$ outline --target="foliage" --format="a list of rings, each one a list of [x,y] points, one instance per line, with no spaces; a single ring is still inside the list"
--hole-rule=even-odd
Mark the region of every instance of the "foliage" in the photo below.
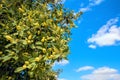
[[[74,12],[65,8],[64,8],[63,4],[60,3],[60,1],[56,2],[53,0],[0,0],[0,80],[51,80],[56,80],[56,77],[58,73],[57,71],[52,70],[52,67],[55,61],[59,61],[63,59],[67,59],[67,55],[69,54],[69,50],[68,43],[70,39],[70,32],[71,28],[75,27],[74,20],[81,15],[81,12],[75,15],[73,14]]]

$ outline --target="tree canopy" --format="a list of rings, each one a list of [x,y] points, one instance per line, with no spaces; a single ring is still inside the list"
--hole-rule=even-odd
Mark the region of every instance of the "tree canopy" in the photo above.
[[[67,59],[67,55],[69,54],[69,48],[68,43],[70,40],[71,30],[74,26],[75,28],[74,20],[76,20],[81,14],[81,12],[79,12],[75,15],[74,13],[75,12],[63,7],[65,6],[60,2],[62,1],[52,0],[0,0],[0,80],[51,80],[57,80],[56,76],[58,75],[58,72],[53,70],[52,67],[56,61],[60,61],[63,59]]]

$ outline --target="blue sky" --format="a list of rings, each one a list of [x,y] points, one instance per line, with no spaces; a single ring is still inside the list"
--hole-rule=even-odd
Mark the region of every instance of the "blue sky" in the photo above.
[[[56,65],[55,64],[55,68],[59,68],[63,69],[63,71],[60,75],[58,80],[120,80],[120,4],[119,6],[120,0],[66,0],[64,4],[65,4],[65,7],[75,11],[75,12],[82,11],[85,13],[80,17],[80,19],[76,21],[78,28],[72,29],[72,33],[71,37],[72,39],[69,45],[70,47],[70,54],[68,57],[69,61],[64,60]]]

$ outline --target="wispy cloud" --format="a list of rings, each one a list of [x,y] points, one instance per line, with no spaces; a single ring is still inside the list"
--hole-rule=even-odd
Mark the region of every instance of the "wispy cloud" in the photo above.
[[[85,75],[81,76],[81,79],[84,80],[120,80],[120,74],[119,74],[117,69],[106,67],[101,67],[95,70],[92,70],[94,71],[90,74]]]
[[[68,79],[62,78],[58,78],[58,80],[66,80]]]
[[[83,66],[85,67],[81,67],[75,71],[78,72],[90,70],[93,70],[95,68],[91,66]]]
[[[89,0],[89,4],[85,7],[80,8],[80,11],[85,12],[90,11],[92,8],[93,7],[101,4],[104,0]]]
[[[63,66],[69,63],[69,61],[67,60],[62,60],[58,62],[54,62],[56,63],[53,65],[58,65]]]
[[[116,45],[119,41],[120,43],[120,26],[119,28],[116,24],[118,21],[118,16],[117,18],[109,19],[111,20],[107,21],[107,23],[100,28],[97,32],[97,33],[92,35],[92,37],[88,39],[88,43],[90,43],[89,47],[92,48],[96,48],[98,46],[109,46]]]
[[[92,9],[88,6],[86,7],[80,8],[80,11],[85,12],[86,12]]]
[[[95,6],[100,4],[105,0],[89,0],[90,3],[88,4],[91,6]]]
[[[96,49],[96,46],[91,44],[90,46],[89,44],[89,48]]]
[[[100,68],[99,68],[93,71],[92,73],[95,74],[111,74],[119,72],[115,69],[107,67],[102,67]]]

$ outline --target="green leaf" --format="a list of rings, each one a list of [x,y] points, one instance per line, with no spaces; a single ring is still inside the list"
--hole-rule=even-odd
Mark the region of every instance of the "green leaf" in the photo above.
[[[32,63],[32,70],[31,68],[32,71],[36,69],[37,68],[37,64],[36,63]]]
[[[17,68],[16,68],[14,72],[17,73],[22,71],[23,70],[25,69],[23,67],[19,67]]]
[[[29,69],[31,69],[33,67],[32,64],[30,64],[26,67]]]
[[[38,45],[42,45],[42,42],[37,42],[34,44]]]
[[[29,61],[33,63],[35,62],[34,58],[30,58]]]
[[[13,45],[14,44],[9,43],[9,44],[4,47],[7,48]]]
[[[55,59],[57,59],[60,55],[61,54],[57,54],[56,56],[55,54]]]
[[[8,55],[1,58],[4,60],[1,62],[5,62],[11,59],[12,57]]]
[[[27,44],[26,40],[22,40],[22,42],[24,45],[28,45]]]
[[[36,46],[36,48],[41,50],[44,49],[40,46]]]
[[[18,56],[14,56],[13,59],[18,60]]]
[[[36,48],[34,44],[30,45],[31,48],[34,49]]]

